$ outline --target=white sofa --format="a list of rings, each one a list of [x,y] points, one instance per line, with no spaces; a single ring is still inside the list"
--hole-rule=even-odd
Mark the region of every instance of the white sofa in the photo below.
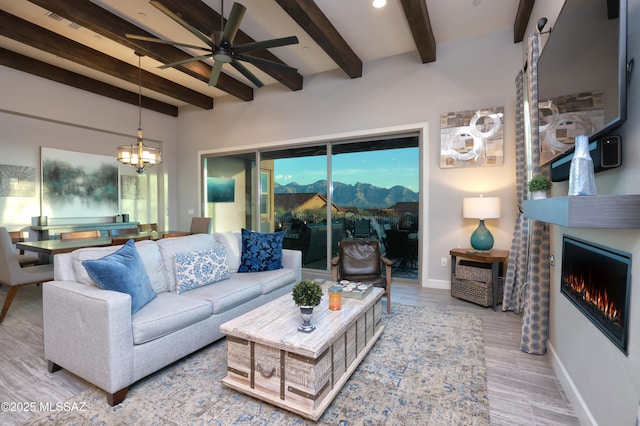
[[[142,378],[223,337],[219,328],[221,324],[291,291],[293,285],[301,279],[301,251],[283,250],[283,269],[261,272],[237,273],[241,254],[241,238],[239,233],[221,233],[216,235],[201,234],[150,241],[137,241],[136,246],[157,297],[132,315],[131,310],[131,298],[129,294],[101,289],[92,282],[81,262],[88,259],[97,259],[117,250],[119,246],[81,249],[71,253],[56,255],[54,261],[54,281],[43,284],[43,312],[45,357],[51,372],[64,368],[107,392],[107,401],[113,406],[124,400],[129,386]],[[174,254],[213,248],[222,243],[226,248],[230,279],[177,294],[174,268]]]

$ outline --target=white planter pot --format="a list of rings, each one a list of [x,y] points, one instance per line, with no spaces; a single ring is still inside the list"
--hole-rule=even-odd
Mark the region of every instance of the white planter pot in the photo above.
[[[543,199],[547,198],[547,191],[533,191],[531,194],[531,199]]]

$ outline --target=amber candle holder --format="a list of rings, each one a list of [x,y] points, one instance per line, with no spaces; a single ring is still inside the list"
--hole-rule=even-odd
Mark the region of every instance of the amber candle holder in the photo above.
[[[329,310],[341,310],[342,288],[338,286],[333,286],[329,288]]]

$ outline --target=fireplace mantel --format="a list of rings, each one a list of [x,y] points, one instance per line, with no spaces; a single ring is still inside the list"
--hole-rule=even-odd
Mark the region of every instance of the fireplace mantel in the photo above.
[[[530,218],[566,227],[583,228],[614,228],[623,229],[640,228],[640,195],[631,195],[568,196],[524,201],[524,218]]]

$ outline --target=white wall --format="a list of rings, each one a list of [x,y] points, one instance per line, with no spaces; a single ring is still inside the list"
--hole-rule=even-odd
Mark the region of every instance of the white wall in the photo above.
[[[138,121],[138,107],[76,89],[9,68],[0,66],[0,164],[36,167],[36,197],[0,197],[0,225],[12,230],[25,228],[31,224],[31,217],[40,216],[40,146],[45,147],[113,156],[115,161],[116,146],[134,143]],[[176,118],[143,109],[143,126],[145,143],[163,149],[163,164],[151,172],[159,173],[161,191],[158,216],[160,224],[165,223],[171,229],[177,229],[175,204],[168,195],[175,193],[175,180],[169,180],[169,176],[175,175],[176,137]],[[85,215],[91,217],[91,211]]]
[[[428,122],[428,169],[422,194],[429,194],[422,201],[428,210],[429,223],[419,224],[422,231],[429,229],[425,245],[430,253],[428,275],[423,281],[448,286],[449,268],[440,266],[440,257],[449,258],[449,249],[469,245],[469,237],[478,221],[462,220],[462,197],[477,193],[500,196],[503,200],[502,219],[486,222],[496,238],[496,247],[509,248],[516,210],[514,182],[514,141],[515,77],[521,64],[521,45],[513,43],[512,30],[507,30],[468,41],[438,46],[437,62],[421,65],[416,52],[364,64],[363,78],[350,80],[342,72],[336,71],[305,78],[304,90],[291,92],[280,86],[257,89],[254,102],[245,103],[229,98],[217,102],[213,111],[182,110],[178,122],[179,142],[182,149],[178,162],[179,223],[184,225],[190,221],[188,209],[199,211],[198,186],[198,171],[193,168],[200,151],[262,147],[328,135],[424,123]],[[496,106],[505,106],[505,162],[502,167],[439,169],[440,113]]]
[[[551,321],[550,340],[558,374],[576,409],[581,412],[584,421],[605,425],[634,425],[640,398],[640,230],[623,230],[571,229],[552,225],[552,244],[551,251],[556,260],[556,266],[552,269],[551,286]],[[560,293],[560,282],[562,255],[562,234],[572,235],[590,241],[632,253],[632,275],[628,357],[618,349],[584,316]],[[614,133],[622,135],[623,167],[596,174],[596,191],[598,195],[613,194],[638,194],[638,183],[640,179],[640,123],[637,118],[640,114],[640,88],[637,69],[628,88],[628,118],[626,124]],[[627,58],[640,58],[640,0],[628,0],[628,43]],[[568,183],[555,183],[552,193],[555,196],[567,195]],[[534,23],[541,16],[554,16],[552,11],[535,8],[531,18]]]

